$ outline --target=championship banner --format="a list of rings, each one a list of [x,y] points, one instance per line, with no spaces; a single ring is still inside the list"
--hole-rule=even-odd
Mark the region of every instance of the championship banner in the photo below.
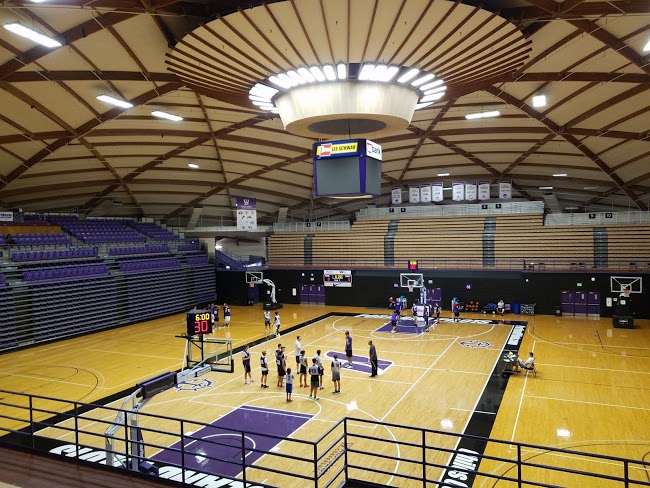
[[[490,198],[490,182],[488,181],[483,180],[478,182],[478,199],[481,200],[489,200]]]
[[[409,202],[412,203],[419,203],[420,201],[420,190],[419,186],[410,186],[409,189]]]
[[[510,199],[512,195],[512,183],[510,179],[501,179],[499,185],[499,198],[502,199]]]
[[[394,205],[400,205],[402,202],[402,191],[401,187],[393,187],[391,191],[391,203]]]
[[[240,197],[236,197],[237,219],[237,230],[248,231],[257,230],[256,198]]]
[[[463,182],[456,181],[452,183],[452,200],[455,201],[463,201],[464,199],[464,192],[465,186],[464,182]]]
[[[473,182],[466,182],[465,185],[465,199],[469,201],[475,201],[477,198],[477,186],[475,181]]]
[[[429,203],[432,201],[431,186],[430,184],[426,184],[424,185],[420,185],[420,202],[423,203]]]
[[[433,183],[431,186],[431,201],[434,202],[442,202],[444,198],[443,195],[443,183],[441,182],[439,183]]]
[[[0,212],[0,221],[5,222],[13,222],[13,212]]]

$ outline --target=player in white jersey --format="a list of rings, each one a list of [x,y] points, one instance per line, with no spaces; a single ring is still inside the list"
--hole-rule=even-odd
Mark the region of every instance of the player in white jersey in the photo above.
[[[321,354],[321,350],[319,349],[314,359],[316,359],[317,365],[319,368],[319,389],[324,389],[323,384],[323,382],[324,368],[322,359],[320,355]]]
[[[338,359],[338,355],[334,353],[334,358],[331,364],[332,380],[334,384],[335,391],[332,393],[336,394],[340,394],[340,370],[343,364]]]
[[[276,337],[280,337],[280,332],[279,334],[280,326],[280,317],[278,312],[275,312],[274,321],[274,322]]]
[[[264,313],[264,317],[265,335],[267,336],[270,334],[271,330],[271,314],[269,310],[265,310]]]

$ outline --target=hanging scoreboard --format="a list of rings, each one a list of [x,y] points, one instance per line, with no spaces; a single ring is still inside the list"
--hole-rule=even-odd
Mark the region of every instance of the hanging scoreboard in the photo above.
[[[323,280],[324,286],[331,287],[352,287],[352,270],[324,270]]]

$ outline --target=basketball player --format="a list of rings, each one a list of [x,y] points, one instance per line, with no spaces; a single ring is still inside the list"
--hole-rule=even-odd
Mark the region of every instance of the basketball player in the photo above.
[[[414,302],[411,309],[412,313],[412,318],[417,321],[417,308],[418,304],[415,302]]]
[[[263,351],[262,354],[260,361],[261,369],[261,388],[268,388],[267,382],[268,372],[268,361],[266,357],[266,351]]]
[[[353,368],[352,361],[353,356],[352,347],[352,339],[349,333],[349,331],[345,331],[345,353],[348,361],[346,365],[344,366],[348,369],[352,369]]]
[[[264,310],[264,317],[265,335],[268,336],[271,330],[271,315],[269,310]]]
[[[338,355],[334,353],[334,359],[331,365],[332,376],[332,380],[334,384],[335,389],[334,394],[340,394],[340,370],[342,363],[338,359]]]
[[[280,331],[280,317],[278,312],[276,310],[274,318],[274,322],[276,338],[279,338],[280,336],[279,329]]]
[[[300,365],[300,356],[302,348],[302,345],[300,339],[302,338],[298,335],[295,343],[294,350],[297,367],[301,366]]]
[[[428,305],[424,305],[423,310],[424,329],[428,332],[429,330],[429,321],[428,323],[429,317],[429,307]]]
[[[283,386],[286,368],[286,362],[284,353],[285,349],[284,347],[281,347],[279,356],[276,362],[277,364],[278,376],[277,387],[282,388]]]
[[[371,373],[370,377],[376,377],[378,373],[378,359],[375,345],[373,343],[371,339],[368,343],[369,347],[369,358],[371,365]]]
[[[299,360],[300,358],[299,379],[300,383],[300,387],[308,387],[306,378],[307,374],[307,362],[304,350],[301,350]]]
[[[318,400],[317,392],[319,385],[319,375],[320,371],[315,357],[312,360],[312,364],[309,368],[310,380],[310,394],[309,398],[312,399],[312,394],[314,400]]]
[[[314,359],[316,359],[317,365],[319,369],[319,389],[324,389],[323,384],[323,382],[324,368],[322,359],[320,355],[321,354],[321,350],[319,349]]]
[[[453,321],[455,322],[460,320],[459,318],[460,308],[459,303],[458,301],[454,301],[452,309],[453,311],[453,317],[454,315]]]
[[[251,368],[250,363],[251,359],[251,355],[248,351],[249,346],[245,344],[242,354],[242,361],[244,369],[245,375],[245,384],[248,384],[253,381],[251,377]]]
[[[220,324],[219,313],[219,306],[217,305],[213,305],[214,319],[214,323],[213,325],[218,329]]]
[[[288,402],[292,402],[291,395],[292,397],[293,383],[294,376],[291,371],[292,371],[291,368],[288,368],[286,373],[286,401]]]
[[[223,306],[224,320],[224,325],[225,327],[229,327],[231,318],[231,313],[230,309],[226,303],[225,302]]]
[[[400,300],[399,299],[395,301],[395,308],[394,308],[396,315],[397,313],[398,318],[401,318],[401,310],[402,304]]]
[[[517,358],[513,367],[513,373],[519,373],[521,367],[522,368],[530,370],[534,368],[535,359],[534,357],[534,353],[530,352],[529,357],[525,362],[518,357]]]
[[[436,303],[434,306],[434,311],[436,315],[436,325],[438,325],[440,324],[440,320],[441,308],[439,303]]]
[[[392,328],[391,333],[393,333],[393,334],[397,332],[397,326],[398,316],[397,312],[393,312],[393,313],[391,316],[391,322]]]

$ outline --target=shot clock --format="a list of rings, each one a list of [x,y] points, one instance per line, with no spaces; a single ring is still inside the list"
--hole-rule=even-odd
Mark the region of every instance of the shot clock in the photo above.
[[[211,312],[207,310],[192,309],[187,314],[187,336],[193,336],[207,334],[211,333],[213,324]]]

